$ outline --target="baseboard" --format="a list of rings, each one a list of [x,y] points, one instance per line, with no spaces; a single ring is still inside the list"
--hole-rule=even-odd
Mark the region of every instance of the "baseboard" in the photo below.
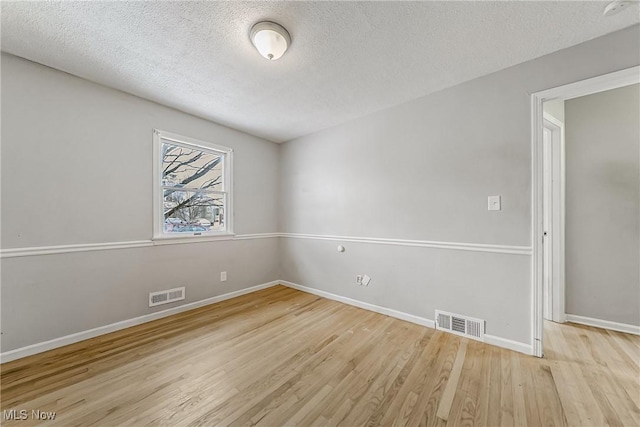
[[[286,281],[279,281],[282,285],[305,292],[309,293],[367,310],[390,316],[399,319],[431,328],[435,328],[435,321],[422,317],[375,305],[324,291],[309,287]],[[485,334],[485,343],[515,351],[529,355],[533,354],[531,345],[491,335]]]
[[[524,343],[492,335],[485,334],[485,343],[499,347],[511,350],[529,355],[533,355],[533,347],[529,344]]]
[[[611,321],[603,320],[570,314],[566,314],[566,321],[569,322],[595,327],[617,331],[636,335],[640,335],[640,326],[620,323]]]
[[[166,317],[183,312],[230,299],[274,286],[282,282],[279,281],[273,281],[267,283],[216,296],[145,315],[76,333],[1,353],[0,354],[0,363],[5,363],[25,357],[68,345],[99,336]]]

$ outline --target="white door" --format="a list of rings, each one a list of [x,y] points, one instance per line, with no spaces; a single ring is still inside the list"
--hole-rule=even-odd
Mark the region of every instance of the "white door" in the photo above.
[[[564,322],[564,239],[563,235],[564,225],[564,152],[562,137],[563,129],[561,123],[550,117],[545,117],[543,131],[543,249],[543,319]]]
[[[553,152],[552,145],[553,139],[552,130],[546,126],[543,129],[543,235],[543,317],[547,320],[552,320],[553,288],[552,272],[553,260],[553,248],[551,243],[552,229],[552,219],[553,193],[552,178]]]

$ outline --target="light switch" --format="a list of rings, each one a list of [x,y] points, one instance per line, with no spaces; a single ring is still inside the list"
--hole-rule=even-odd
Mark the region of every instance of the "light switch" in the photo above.
[[[496,211],[501,210],[501,196],[489,196],[488,199],[488,210],[491,211]]]

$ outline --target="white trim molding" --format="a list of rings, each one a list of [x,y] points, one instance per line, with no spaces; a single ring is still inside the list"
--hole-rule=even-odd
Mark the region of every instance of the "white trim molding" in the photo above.
[[[102,326],[88,330],[72,334],[8,351],[0,354],[0,363],[4,363],[47,351],[120,330],[194,309],[230,299],[278,285],[281,281],[274,281],[216,296],[198,301],[159,311],[134,318]]]
[[[420,325],[435,329],[435,321],[431,319],[426,318],[406,313],[396,310],[364,302],[335,294],[287,281],[280,281],[279,283],[285,286],[305,292],[360,308],[378,313]],[[485,334],[485,339],[484,343],[515,351],[529,355],[533,355],[531,345],[491,335]]]
[[[482,252],[488,252],[530,256],[532,252],[532,248],[528,246],[519,246],[469,243],[415,240],[364,237],[342,236],[323,235],[292,233],[281,233],[280,237],[291,238],[340,241],[345,242],[363,243],[404,246],[421,247]]]
[[[142,240],[140,241],[115,242],[84,244],[63,245],[7,249],[0,250],[0,258],[6,258],[30,256],[58,254],[65,253],[82,252],[132,248],[149,247],[154,245],[153,241],[149,240]]]
[[[531,203],[532,207],[531,226],[532,256],[531,277],[531,290],[532,312],[531,334],[532,340],[531,345],[534,356],[543,357],[542,341],[543,327],[543,285],[543,247],[542,242],[543,222],[543,175],[542,171],[543,145],[543,98],[539,98],[536,94],[531,94],[531,112],[532,116],[531,127]]]
[[[153,240],[146,240],[122,242],[114,242],[83,244],[65,245],[8,249],[0,249],[0,258],[7,258],[31,256],[59,254],[79,252],[100,251],[104,250],[123,249],[158,246],[195,243],[240,240],[249,240],[280,237],[280,233],[262,233],[258,234],[254,234],[215,236],[192,238]]]
[[[531,332],[532,340],[531,345],[535,356],[542,357],[543,325],[543,286],[543,223],[543,164],[542,160],[543,144],[543,123],[544,117],[543,102],[557,99],[566,100],[640,83],[640,65],[630,68],[565,85],[537,92],[531,94],[531,203],[532,207],[531,226],[532,257],[531,280],[531,304],[532,317]]]
[[[566,100],[589,95],[630,85],[637,84],[640,80],[640,66],[635,66],[629,68],[572,83],[534,93],[539,98],[548,101],[555,99],[561,99]]]
[[[271,233],[241,234],[231,234],[215,236],[190,237],[118,242],[64,245],[7,249],[0,250],[0,258],[6,258],[79,252],[156,246],[236,240],[248,240],[270,238],[292,238],[322,240],[404,246],[482,252],[498,253],[530,256],[532,252],[531,246],[519,246],[448,242],[363,237],[322,235],[291,233]]]
[[[640,325],[636,325],[626,324],[610,321],[598,319],[576,315],[570,314],[566,314],[566,320],[569,322],[600,328],[636,335],[640,335]]]
[[[514,351],[528,355],[533,356],[533,347],[529,344],[520,342],[504,338],[492,335],[485,334],[485,338],[484,343],[492,345]]]
[[[232,240],[250,240],[257,239],[272,238],[276,238],[281,237],[281,233],[259,233],[257,234],[251,234],[235,235],[234,239]]]

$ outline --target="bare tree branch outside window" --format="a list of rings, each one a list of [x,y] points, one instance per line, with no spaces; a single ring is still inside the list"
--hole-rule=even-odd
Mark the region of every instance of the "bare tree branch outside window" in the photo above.
[[[224,212],[226,196],[224,192],[223,163],[224,158],[222,154],[163,143],[162,147],[163,165],[162,182],[164,202],[165,231],[176,232],[209,231],[210,228],[219,229],[224,229]]]

